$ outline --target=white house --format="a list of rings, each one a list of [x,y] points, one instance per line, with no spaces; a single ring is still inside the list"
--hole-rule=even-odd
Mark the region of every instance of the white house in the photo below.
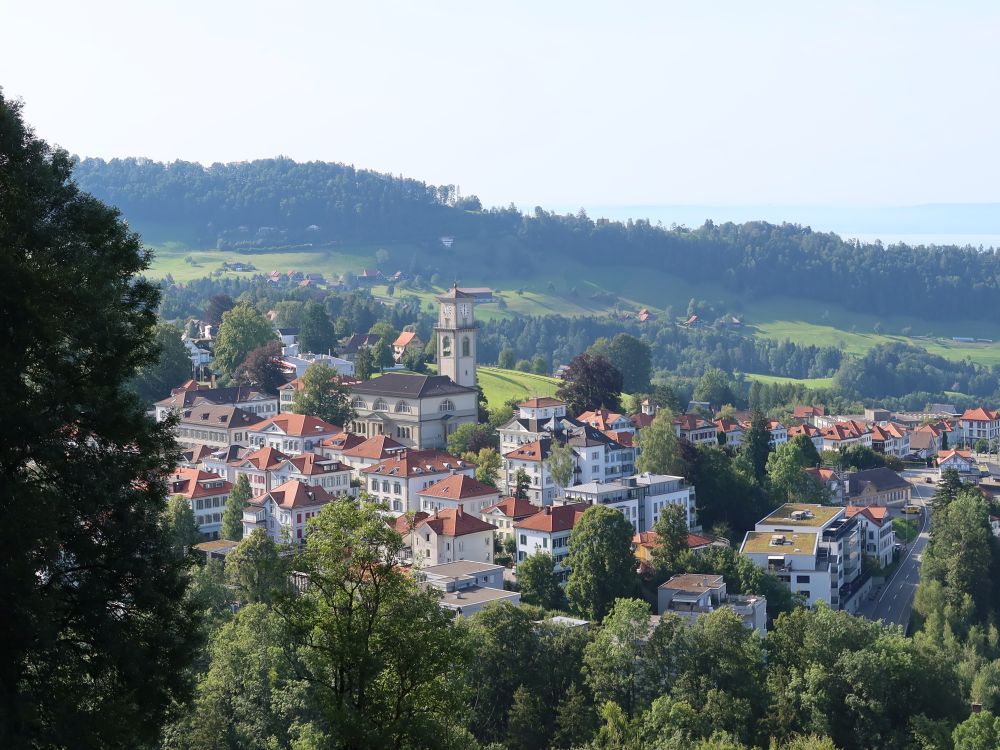
[[[496,535],[506,538],[514,538],[514,523],[540,512],[540,507],[525,499],[507,497],[499,502],[482,510],[479,515],[483,520],[497,527]]]
[[[893,550],[896,540],[891,518],[888,509],[881,507],[848,505],[845,513],[848,518],[857,517],[861,526],[862,546],[863,555],[872,559],[883,568],[887,568],[893,561]]]
[[[322,441],[343,431],[341,427],[312,416],[290,413],[282,413],[262,422],[249,431],[249,445],[259,448],[272,447],[290,456],[317,451]]]
[[[569,570],[562,564],[569,552],[568,542],[573,529],[578,519],[589,506],[585,502],[565,505],[546,506],[538,513],[516,522],[514,528],[517,544],[517,561],[521,562],[530,555],[540,552],[550,553],[555,561],[555,570],[563,583],[567,580]]]
[[[989,441],[1000,439],[1000,412],[981,407],[966,410],[959,419],[960,438],[968,443],[973,443],[977,440],[982,439]]]
[[[180,495],[187,500],[194,514],[198,529],[207,539],[218,539],[221,531],[222,513],[233,485],[219,475],[193,468],[179,467],[166,480],[169,496]]]
[[[470,616],[490,603],[505,602],[515,606],[520,603],[520,593],[503,589],[504,567],[499,565],[461,560],[454,562],[424,567],[415,572],[415,577],[421,586],[439,592],[440,596],[438,602],[440,607],[453,611],[460,616]]]
[[[305,536],[307,521],[318,514],[324,506],[334,498],[322,487],[308,485],[297,480],[292,480],[274,488],[259,498],[254,498],[244,510],[243,519],[244,536],[248,535],[258,528],[263,528],[271,539],[279,543],[301,543]]]
[[[298,378],[302,377],[310,366],[317,363],[325,365],[334,369],[340,377],[354,378],[354,364],[348,360],[326,354],[306,353],[292,354],[287,346],[284,350],[280,361],[282,369]]]
[[[753,630],[762,636],[766,636],[766,599],[761,596],[741,596],[729,595],[723,575],[697,573],[676,575],[658,587],[658,615],[673,614],[692,625],[700,616],[720,608],[726,608],[736,613],[746,627]]]
[[[246,445],[249,439],[250,431],[262,422],[262,418],[233,405],[218,405],[205,402],[201,402],[182,410],[176,429],[177,443],[186,448],[191,448],[201,445],[215,450],[228,448],[234,445]]]
[[[554,397],[537,397],[521,402],[518,406],[517,417],[522,419],[541,420],[546,420],[556,417],[566,417],[566,403]]]
[[[194,380],[190,380],[171,390],[171,395],[154,403],[156,421],[163,421],[171,413],[182,413],[196,406],[226,406],[235,407],[261,418],[278,413],[278,400],[276,396],[249,386],[238,386],[222,388],[210,388],[204,387]]]
[[[477,516],[463,511],[462,506],[450,509],[436,510],[430,515],[416,522],[411,533],[411,542],[414,564],[431,566],[460,560],[493,563],[495,527]]]
[[[417,491],[420,502],[420,510],[429,513],[439,510],[462,508],[464,512],[474,514],[481,517],[481,510],[499,503],[500,491],[493,487],[480,482],[473,477],[463,474],[455,473],[424,489]]]
[[[420,503],[419,492],[455,473],[473,477],[475,468],[472,464],[442,451],[406,449],[361,470],[362,485],[374,502],[379,502],[385,505],[388,511],[395,515],[411,511],[418,512]]]
[[[669,505],[680,505],[685,511],[685,518],[689,529],[696,525],[695,504],[695,489],[679,476],[644,473],[608,482],[593,482],[567,487],[564,493],[566,498],[586,503],[607,505],[621,511],[630,522],[637,533],[652,529],[663,509]]]
[[[683,414],[674,418],[675,435],[680,438],[697,445],[701,444],[712,445],[718,443],[716,425],[694,414]]]
[[[938,453],[937,462],[939,477],[948,469],[956,469],[963,480],[967,482],[978,482],[980,475],[979,467],[969,450],[943,450]]]

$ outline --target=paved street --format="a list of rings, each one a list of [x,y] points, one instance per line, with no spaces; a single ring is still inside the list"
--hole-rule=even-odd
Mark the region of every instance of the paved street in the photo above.
[[[920,563],[923,551],[929,539],[929,502],[936,485],[924,483],[923,476],[906,476],[913,484],[913,504],[926,506],[921,518],[921,531],[916,541],[904,551],[905,557],[890,579],[875,595],[875,599],[865,602],[858,613],[869,618],[901,625],[904,629],[908,626],[914,597],[919,578]]]

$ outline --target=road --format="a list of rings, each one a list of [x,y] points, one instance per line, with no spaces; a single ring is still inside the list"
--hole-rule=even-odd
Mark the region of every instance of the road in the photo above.
[[[921,522],[921,530],[916,540],[903,551],[905,556],[891,577],[873,599],[865,602],[860,609],[859,614],[888,623],[901,625],[905,631],[909,623],[913,600],[919,579],[920,565],[923,551],[929,540],[929,501],[937,485],[924,483],[922,475],[907,478],[913,482],[912,503],[925,506],[920,518]]]

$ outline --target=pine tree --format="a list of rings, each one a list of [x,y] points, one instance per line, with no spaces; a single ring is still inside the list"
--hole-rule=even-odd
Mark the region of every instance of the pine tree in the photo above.
[[[221,538],[233,541],[240,541],[243,537],[243,529],[242,520],[243,512],[252,496],[252,491],[246,474],[240,474],[227,499],[222,517]]]
[[[0,246],[5,268],[0,277],[0,347],[4,366],[0,371],[0,565],[0,639],[5,653],[0,662],[0,747],[143,747],[155,745],[166,711],[185,701],[197,629],[192,605],[185,597],[184,563],[173,556],[161,522],[168,492],[163,478],[174,468],[173,422],[152,422],[129,386],[139,370],[153,366],[157,355],[153,335],[160,292],[142,276],[150,264],[141,242],[113,210],[78,190],[72,179],[72,160],[65,152],[48,148],[22,121],[20,106],[0,96]]]

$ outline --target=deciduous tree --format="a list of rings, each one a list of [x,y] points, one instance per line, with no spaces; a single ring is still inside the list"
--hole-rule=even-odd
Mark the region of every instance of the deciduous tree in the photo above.
[[[220,535],[224,540],[239,541],[243,538],[243,529],[242,520],[243,512],[252,497],[252,491],[246,474],[240,473],[227,499],[222,516],[222,525]]]
[[[247,301],[241,301],[232,309],[224,313],[215,341],[213,366],[220,373],[228,377],[232,377],[251,351],[277,338],[270,321]]]
[[[157,323],[153,337],[158,350],[156,360],[148,365],[141,368],[132,382],[132,386],[140,398],[145,402],[150,402],[167,397],[172,389],[191,377],[192,373],[192,363],[187,349],[182,342],[180,329],[173,325],[165,323]]]
[[[309,366],[303,376],[303,388],[294,394],[292,408],[295,413],[317,417],[335,425],[344,426],[354,419],[355,413],[351,405],[350,393],[334,369],[321,362],[316,362]]]
[[[562,606],[564,598],[563,592],[557,575],[554,571],[555,563],[551,555],[546,552],[538,552],[528,556],[517,564],[517,579],[522,598],[526,603],[540,606],[546,609],[557,609]]]
[[[572,608],[589,619],[600,620],[607,614],[616,598],[632,595],[636,586],[636,561],[631,550],[632,526],[619,511],[602,505],[595,505],[588,508],[579,518],[569,540],[569,553],[566,564],[572,569],[566,587],[566,594]]]
[[[620,398],[622,390],[622,375],[603,356],[585,353],[574,358],[568,366],[557,392],[557,397],[566,402],[569,412],[574,415],[593,409],[604,408],[615,410],[620,409]]]
[[[683,470],[677,436],[675,430],[673,413],[668,408],[660,408],[651,424],[639,431],[637,442],[640,451],[636,466],[639,471],[660,474],[682,475]]]

